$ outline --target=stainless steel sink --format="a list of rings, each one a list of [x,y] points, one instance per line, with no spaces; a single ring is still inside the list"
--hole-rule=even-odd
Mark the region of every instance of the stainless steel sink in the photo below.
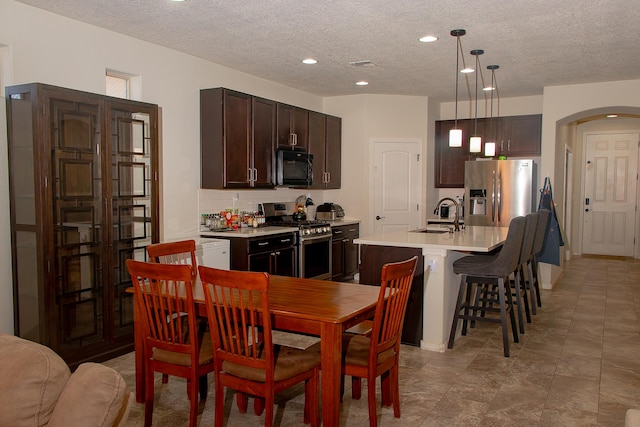
[[[413,230],[413,232],[425,233],[440,234],[448,233],[450,231],[449,228],[438,226],[426,226],[428,227],[424,228]]]

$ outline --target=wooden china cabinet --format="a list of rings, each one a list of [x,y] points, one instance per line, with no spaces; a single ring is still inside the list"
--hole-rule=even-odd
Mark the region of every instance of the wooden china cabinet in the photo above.
[[[131,285],[125,261],[130,258],[146,260],[145,246],[158,240],[158,106],[36,83],[6,88],[9,162],[10,205],[15,335],[48,345],[73,366],[88,360],[99,361],[130,351],[133,347],[133,297],[124,290]]]

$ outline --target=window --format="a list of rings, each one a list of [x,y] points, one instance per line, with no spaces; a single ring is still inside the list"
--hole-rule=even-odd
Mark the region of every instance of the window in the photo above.
[[[129,89],[129,79],[128,77],[113,75],[111,72],[107,71],[106,78],[106,95],[111,96],[122,98],[129,99],[130,90]]]

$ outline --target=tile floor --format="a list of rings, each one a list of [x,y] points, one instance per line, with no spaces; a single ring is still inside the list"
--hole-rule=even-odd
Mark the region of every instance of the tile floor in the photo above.
[[[436,353],[409,346],[402,346],[400,380],[402,418],[395,419],[391,408],[378,408],[379,425],[388,426],[623,426],[626,408],[640,407],[640,331],[638,317],[640,310],[640,261],[628,259],[573,257],[554,289],[542,291],[542,306],[518,344],[511,343],[511,358],[503,358],[499,325],[481,324],[456,341],[455,348],[444,353]],[[158,375],[153,426],[188,426],[188,407],[185,384],[181,379],[171,378],[168,385],[162,385]],[[277,400],[275,426],[302,425],[303,388],[299,387]],[[341,409],[341,426],[368,426],[366,393],[360,401],[352,400],[348,388]],[[226,426],[262,426],[265,418],[253,415],[251,408],[245,415],[237,412],[232,393],[226,392]],[[105,363],[120,371],[132,389],[134,384],[133,353]],[[208,399],[200,404],[199,426],[213,426],[213,386],[212,382]],[[143,426],[143,405],[134,403],[127,426]]]

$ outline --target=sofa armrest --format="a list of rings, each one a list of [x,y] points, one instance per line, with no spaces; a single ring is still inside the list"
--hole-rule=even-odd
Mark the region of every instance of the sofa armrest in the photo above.
[[[625,427],[640,427],[640,409],[628,409],[626,413],[625,420]]]
[[[49,423],[50,427],[76,426],[101,427],[124,425],[131,406],[131,393],[127,390],[125,382],[119,373],[113,369],[97,363],[84,363],[71,375],[55,407]]]

